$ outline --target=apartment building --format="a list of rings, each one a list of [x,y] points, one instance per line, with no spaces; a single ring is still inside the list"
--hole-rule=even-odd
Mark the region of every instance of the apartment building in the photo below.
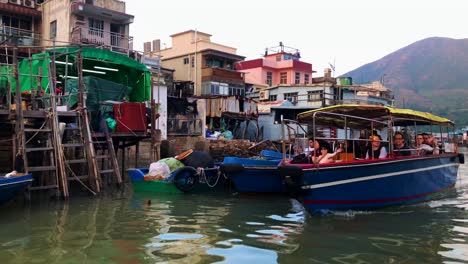
[[[81,44],[88,44],[92,46],[99,46],[107,48],[113,51],[125,53],[133,49],[133,37],[129,36],[129,25],[133,22],[134,16],[126,13],[125,2],[116,0],[48,0],[41,3],[42,17],[42,31],[44,38],[42,45],[47,46],[58,45]]]
[[[156,47],[151,51],[146,53],[146,56],[155,57],[161,56],[162,67],[174,70],[174,80],[177,82],[188,82],[192,88],[192,95],[244,95],[245,87],[243,74],[235,70],[235,64],[240,61],[244,60],[245,57],[236,54],[236,48],[212,42],[211,35],[203,32],[193,30],[189,30],[171,35],[172,43],[171,47],[163,49]]]
[[[42,14],[40,10],[38,10],[39,5],[33,0],[0,0],[0,42],[2,45],[19,46],[35,46],[40,45],[41,36]]]
[[[300,61],[301,56],[299,50],[297,49],[285,46],[281,41],[279,46],[265,49],[265,54],[263,58],[240,62],[236,65],[236,69],[240,72],[246,73],[246,83],[257,85],[266,85],[270,86],[287,85],[306,85],[312,83],[312,73],[314,73],[311,63]]]

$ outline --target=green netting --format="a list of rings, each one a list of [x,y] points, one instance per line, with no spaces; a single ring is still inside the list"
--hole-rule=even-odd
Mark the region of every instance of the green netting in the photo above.
[[[91,73],[83,71],[83,76],[95,76],[130,88],[131,92],[128,95],[128,101],[133,102],[141,102],[149,100],[150,96],[150,73],[146,66],[133,59],[121,54],[102,49],[87,47],[82,47],[82,68],[86,70],[92,70],[96,71],[96,66],[116,69],[118,71],[108,71],[100,70],[102,74]],[[62,63],[56,63],[56,78],[63,83],[69,83],[69,81],[65,82],[65,76],[77,77],[77,64],[76,62],[78,47],[68,47],[55,49],[42,53],[33,55],[31,59],[24,59],[19,63],[20,83],[21,91],[25,92],[38,89],[40,87],[47,92],[49,91],[49,79],[47,78],[49,70],[49,64],[53,59]],[[12,87],[16,87],[16,82],[11,74],[10,83]],[[32,75],[40,75],[44,77],[39,78]],[[9,69],[1,69],[2,73]],[[40,84],[37,84],[40,78]]]
[[[83,77],[83,87],[86,94],[86,105],[88,110],[92,112],[100,110],[100,107],[104,102],[109,100],[114,101],[122,101],[127,100],[129,93],[130,95],[133,88],[107,80],[92,76]],[[78,80],[74,79],[67,79],[65,87],[65,95],[66,93],[65,101],[71,109],[77,104],[78,100]]]

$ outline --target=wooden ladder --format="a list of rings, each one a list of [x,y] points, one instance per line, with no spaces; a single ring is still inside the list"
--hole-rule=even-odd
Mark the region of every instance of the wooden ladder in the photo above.
[[[77,116],[75,117],[74,122],[70,122],[66,123],[65,129],[65,133],[61,147],[62,147],[64,154],[66,167],[67,179],[69,183],[73,181],[78,181],[85,186],[84,180],[92,184],[94,176],[90,168],[93,164],[89,164],[89,161],[86,149],[87,145],[86,146],[83,130],[83,121],[81,115],[81,113],[77,112]]]
[[[111,136],[107,129],[104,130],[104,136],[95,135],[92,142],[97,153],[100,152],[95,157],[96,162],[98,165],[98,172],[101,177],[105,179],[105,181],[108,185],[111,184],[112,180],[109,176],[108,178],[107,175],[112,174],[117,184],[120,186],[123,182],[121,173],[119,167],[113,141]],[[101,127],[107,127],[103,119]]]
[[[25,161],[26,171],[33,173],[35,181],[33,185],[30,189],[31,191],[51,189],[55,189],[58,197],[60,194],[59,183],[58,178],[55,153],[54,148],[54,138],[52,128],[52,121],[50,116],[45,116],[44,122],[38,129],[37,126],[25,127],[23,122],[25,141]],[[33,123],[39,119],[37,119],[26,119]]]

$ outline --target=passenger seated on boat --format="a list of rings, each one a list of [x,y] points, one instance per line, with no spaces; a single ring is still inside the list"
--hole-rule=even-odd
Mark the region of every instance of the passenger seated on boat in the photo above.
[[[424,139],[423,143],[420,144],[418,148],[418,153],[421,155],[426,155],[439,154],[439,149],[437,140],[434,136],[427,133],[422,133],[423,141]]]
[[[320,155],[317,157],[312,157],[312,162],[321,164],[335,162],[333,158],[339,153],[340,153],[344,150],[342,148],[338,148],[335,152],[332,153],[328,143],[325,142],[324,141],[320,147]]]
[[[382,139],[380,135],[374,135],[370,137],[371,141],[371,145],[368,149],[366,153],[366,159],[373,159],[386,158],[387,156],[387,152],[385,148],[381,145],[381,141]]]
[[[393,152],[395,156],[408,156],[412,155],[410,148],[407,146],[404,140],[404,137],[402,133],[397,131],[394,135],[394,147]]]
[[[354,143],[353,145],[355,145],[354,150],[354,154],[355,158],[360,159],[364,159],[368,148],[368,143],[366,140],[367,138],[364,131],[361,131],[360,136]]]
[[[315,150],[319,150],[320,148],[320,144],[318,140],[314,140],[313,138],[309,138],[308,143],[308,147],[307,147],[301,152],[303,153],[307,156],[311,155],[314,156],[311,154],[315,153]]]

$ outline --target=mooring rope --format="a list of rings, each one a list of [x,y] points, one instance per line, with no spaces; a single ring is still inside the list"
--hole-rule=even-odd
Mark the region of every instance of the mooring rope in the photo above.
[[[82,186],[83,186],[94,195],[96,195],[96,192],[95,192],[79,179],[78,177],[71,168],[69,164],[67,163],[65,163],[68,169],[71,173]]]
[[[217,178],[214,184],[210,184],[207,177],[206,176],[205,169],[200,167],[198,168],[197,169],[197,174],[204,179],[207,185],[211,188],[215,187],[217,184],[219,180],[220,176],[219,170],[218,169]]]
[[[41,131],[39,131],[35,132],[26,142],[25,145],[29,143],[36,135],[37,137],[37,134]],[[46,119],[39,129],[40,130],[44,127],[48,120],[49,119]]]

